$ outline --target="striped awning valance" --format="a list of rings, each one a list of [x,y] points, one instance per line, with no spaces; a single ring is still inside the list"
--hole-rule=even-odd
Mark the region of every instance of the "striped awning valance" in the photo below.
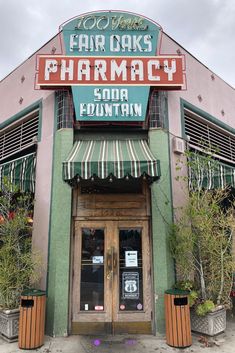
[[[27,191],[34,192],[35,184],[35,176],[36,156],[35,152],[30,154],[0,165],[0,179],[1,185],[5,176],[11,184],[16,186],[19,190],[23,192]]]
[[[89,179],[93,177],[97,177],[101,179],[107,178],[111,175],[119,179],[129,176],[136,178],[138,178],[145,175],[155,180],[160,176],[160,168],[159,161],[155,158],[150,150],[146,140],[138,139],[128,139],[126,140],[82,140],[76,141],[72,149],[63,165],[63,176],[64,180],[68,181],[78,177],[85,179]]]
[[[217,160],[212,160],[208,161],[202,156],[196,153],[193,158],[193,162],[194,168],[189,167],[189,188],[192,190],[196,188],[199,189],[216,189],[221,188],[223,189],[228,186],[235,187],[235,166],[233,167],[229,165],[223,163]]]

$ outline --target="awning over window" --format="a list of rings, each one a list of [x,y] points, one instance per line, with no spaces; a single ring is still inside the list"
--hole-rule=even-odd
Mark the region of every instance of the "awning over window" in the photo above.
[[[19,188],[21,192],[27,191],[34,192],[35,182],[35,173],[36,159],[36,155],[37,154],[33,153],[14,160],[0,165],[0,178],[1,184],[4,177],[7,177],[10,182],[11,183]]]
[[[146,140],[138,139],[128,139],[126,140],[80,140],[75,143],[65,162],[63,164],[63,176],[64,180],[69,181],[77,177],[85,179],[89,179],[93,177],[97,177],[103,179],[113,176],[119,179],[129,176],[136,178],[146,175],[154,180],[160,177],[160,166],[159,161],[155,158],[150,150]]]
[[[206,160],[206,158],[200,155],[195,153],[195,156],[191,157],[193,162],[194,168],[189,167],[189,188],[192,190],[196,188],[211,189],[224,188],[228,186],[235,187],[235,166],[233,167],[229,165],[219,162],[221,161],[211,159],[211,161]]]

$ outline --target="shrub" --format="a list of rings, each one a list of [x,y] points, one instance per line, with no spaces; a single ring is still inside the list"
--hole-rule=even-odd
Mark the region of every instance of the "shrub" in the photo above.
[[[177,219],[173,225],[170,240],[170,246],[172,254],[176,261],[177,275],[181,280],[187,283],[192,279],[193,285],[189,290],[194,289],[198,294],[198,298],[193,294],[195,301],[195,305],[199,303],[198,313],[203,314],[207,311],[212,310],[213,305],[219,306],[221,305],[230,306],[230,294],[232,286],[235,267],[234,261],[232,255],[232,235],[235,227],[234,214],[234,201],[229,201],[229,188],[209,190],[203,188],[202,179],[202,171],[205,172],[207,163],[211,167],[214,162],[210,156],[202,159],[203,166],[200,166],[198,158],[194,164],[194,159],[189,157],[191,152],[187,152],[191,173],[194,177],[193,188],[189,190],[185,207],[178,210]]]
[[[32,227],[29,223],[29,213],[32,209],[32,204],[30,195],[16,193],[16,190],[5,180],[1,188],[0,199],[0,213],[1,217],[0,228],[0,307],[6,309],[18,308],[18,306],[21,293],[24,289],[29,288],[40,276],[40,268],[41,262],[39,254],[33,253],[31,247],[31,237]]]

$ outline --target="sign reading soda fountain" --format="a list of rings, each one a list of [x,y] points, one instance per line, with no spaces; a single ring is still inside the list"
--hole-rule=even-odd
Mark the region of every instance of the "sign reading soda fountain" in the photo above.
[[[145,121],[150,85],[165,89],[181,89],[184,83],[183,70],[183,61],[182,56],[156,56],[159,33],[160,29],[156,24],[149,20],[130,13],[107,11],[80,16],[66,23],[61,27],[66,55],[43,55],[39,57],[38,85],[42,88],[55,88],[59,86],[71,86],[77,120],[96,121]]]

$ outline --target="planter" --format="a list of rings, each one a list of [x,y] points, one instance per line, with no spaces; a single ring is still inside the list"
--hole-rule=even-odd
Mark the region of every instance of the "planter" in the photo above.
[[[191,320],[191,327],[192,331],[193,331],[211,336],[217,335],[218,334],[222,332],[226,329],[226,309],[220,309],[220,310],[209,313],[204,316],[198,316],[192,309],[190,314]]]
[[[19,319],[19,313],[20,313],[19,309],[15,309],[11,310],[4,310],[0,311],[0,336],[4,339],[9,342],[14,342],[18,340]]]

